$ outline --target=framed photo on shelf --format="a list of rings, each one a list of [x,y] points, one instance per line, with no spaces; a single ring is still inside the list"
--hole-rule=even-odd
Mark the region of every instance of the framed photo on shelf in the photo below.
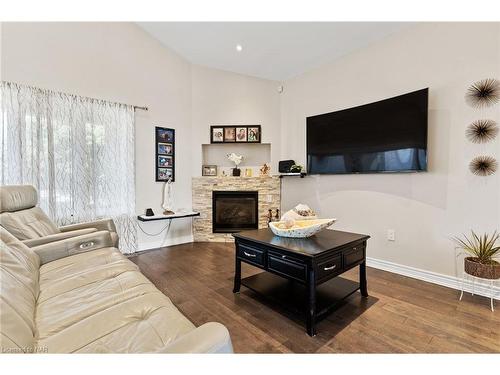
[[[224,127],[224,142],[235,142],[236,140],[236,128],[234,127]]]
[[[247,137],[247,141],[253,143],[260,143],[260,133],[261,129],[260,126],[255,126],[253,127],[248,127]]]
[[[211,127],[211,143],[223,143],[224,141],[224,128],[222,127]]]
[[[217,176],[217,166],[215,165],[203,165],[202,168],[202,176]]]
[[[155,127],[155,157],[156,161],[155,166],[155,178],[156,182],[162,182],[166,181],[170,178],[175,182],[175,129],[159,127]]]
[[[237,127],[236,130],[236,141],[239,142],[247,142],[247,128],[245,127]]]
[[[261,125],[247,125],[243,126],[231,125],[220,125],[216,126],[210,126],[210,143],[232,143],[236,142],[241,143],[261,143],[261,139],[262,135],[261,130]]]

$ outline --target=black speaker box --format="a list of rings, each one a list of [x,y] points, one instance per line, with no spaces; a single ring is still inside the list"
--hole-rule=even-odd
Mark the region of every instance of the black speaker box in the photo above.
[[[283,161],[279,161],[279,172],[282,173],[290,173],[290,169],[295,163],[295,161],[293,160],[285,160]]]

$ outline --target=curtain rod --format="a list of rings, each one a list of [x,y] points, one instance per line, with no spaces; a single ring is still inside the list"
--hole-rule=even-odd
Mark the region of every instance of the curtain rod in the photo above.
[[[56,94],[62,94],[71,96],[76,97],[81,97],[86,98],[92,100],[102,101],[123,105],[128,105],[123,103],[102,99],[99,99],[86,96],[82,96],[80,95],[63,92],[59,92],[54,90],[36,87],[37,86],[32,86],[20,83],[6,81],[0,80],[0,83],[3,84],[11,85],[22,86],[32,89],[49,92]],[[131,107],[133,107],[134,111],[139,110],[148,111],[148,107],[146,106],[135,106],[135,105]]]

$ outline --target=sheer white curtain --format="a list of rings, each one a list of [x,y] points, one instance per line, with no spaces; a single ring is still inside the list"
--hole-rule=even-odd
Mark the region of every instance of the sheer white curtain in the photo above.
[[[135,218],[134,108],[130,106],[55,92],[3,81],[0,86],[1,116],[0,153],[0,184],[31,184],[38,188],[41,208],[60,225],[88,221],[104,217],[113,217],[120,237],[120,250],[124,253],[131,253],[137,250],[137,234]]]

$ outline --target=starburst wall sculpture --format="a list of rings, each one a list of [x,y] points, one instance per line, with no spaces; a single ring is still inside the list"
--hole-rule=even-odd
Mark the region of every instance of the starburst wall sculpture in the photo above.
[[[477,108],[488,107],[492,106],[500,101],[500,81],[492,78],[488,78],[474,83],[469,87],[465,96],[466,102],[473,107]]]
[[[489,176],[494,174],[497,170],[498,166],[498,162],[494,157],[490,156],[477,156],[470,162],[469,167],[472,173],[478,176]]]
[[[499,129],[496,122],[492,120],[476,120],[467,127],[466,133],[466,137],[473,143],[486,143],[495,139],[499,132]]]

